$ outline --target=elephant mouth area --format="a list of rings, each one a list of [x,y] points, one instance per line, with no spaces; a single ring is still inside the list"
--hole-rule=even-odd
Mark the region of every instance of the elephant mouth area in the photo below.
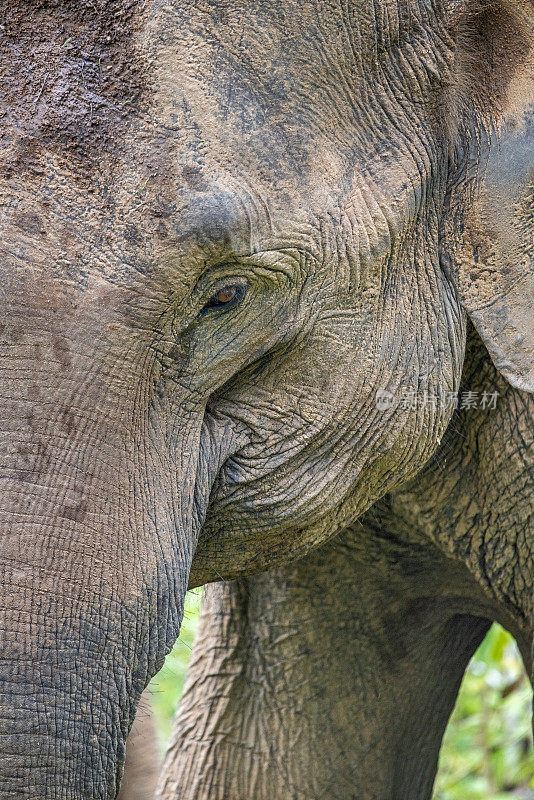
[[[221,492],[221,487],[227,485],[226,476],[234,457],[249,440],[249,435],[242,430],[238,430],[237,426],[225,420],[220,425],[207,410],[202,421],[200,434],[198,455],[194,479],[193,502],[193,526],[200,539],[205,528],[210,526],[210,519],[214,510],[227,493]]]

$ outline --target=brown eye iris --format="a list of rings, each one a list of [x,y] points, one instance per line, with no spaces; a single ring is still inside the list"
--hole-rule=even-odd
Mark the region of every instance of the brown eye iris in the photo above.
[[[218,304],[225,304],[232,301],[236,296],[237,292],[237,288],[234,286],[230,287],[226,287],[220,290],[216,295],[216,300]]]
[[[246,287],[241,285],[229,285],[221,288],[214,294],[202,309],[202,313],[206,312],[210,310],[224,307],[242,300],[246,291]]]

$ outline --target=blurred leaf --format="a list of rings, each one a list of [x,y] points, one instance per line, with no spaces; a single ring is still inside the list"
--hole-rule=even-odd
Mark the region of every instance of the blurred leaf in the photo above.
[[[202,594],[202,590],[198,589],[187,592],[184,608],[184,616],[179,637],[170,654],[166,657],[164,665],[150,683],[150,690],[154,717],[161,751],[164,752],[171,730],[173,717],[176,711],[183,688],[197,626]]]
[[[500,625],[494,624],[473,658],[466,672],[458,698],[445,735],[440,755],[439,770],[434,789],[434,800],[534,800],[534,754],[532,745],[531,724],[532,692],[518,649],[512,637]]]

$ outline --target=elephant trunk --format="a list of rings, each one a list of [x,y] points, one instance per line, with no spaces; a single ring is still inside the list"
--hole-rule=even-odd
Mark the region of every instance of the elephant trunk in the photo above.
[[[191,406],[176,423],[181,433],[171,439],[150,417],[148,379],[139,366],[147,362],[123,345],[121,357],[87,338],[87,324],[51,334],[51,326],[15,325],[11,314],[0,352],[0,559],[3,593],[0,603],[0,799],[30,797],[34,800],[110,800],[118,791],[127,735],[143,688],[157,670],[178,634],[194,543],[192,514],[196,446],[203,416]]]
[[[114,660],[103,644],[98,648],[90,633],[103,625],[95,611],[73,622],[78,611],[73,603],[63,603],[60,611],[51,597],[42,594],[37,609],[19,611],[3,608],[0,624],[4,632],[0,668],[0,797],[4,800],[11,798],[48,798],[56,800],[115,797],[128,727],[128,717],[119,710],[128,696],[126,684],[128,680],[123,659]],[[38,639],[30,649],[27,645],[32,627]],[[98,649],[103,650],[99,658],[95,656]]]
[[[124,561],[132,557],[132,543],[105,550],[101,542],[101,533],[90,513],[84,520],[83,502],[64,505],[64,524],[58,526],[53,513],[37,506],[42,493],[28,485],[16,505],[10,508],[3,493],[0,520],[0,565],[3,587],[0,610],[0,798],[51,798],[55,800],[114,799],[119,787],[128,733],[140,694],[178,634],[190,562],[188,551],[166,564],[146,547],[144,568],[135,563],[125,567]],[[112,526],[105,535],[124,542],[124,529]],[[23,510],[35,504],[30,512]]]

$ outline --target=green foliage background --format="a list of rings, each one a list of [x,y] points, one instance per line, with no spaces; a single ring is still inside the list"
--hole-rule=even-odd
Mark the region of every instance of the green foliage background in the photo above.
[[[532,690],[514,639],[500,626],[495,623],[472,659],[466,672],[455,708],[448,725],[441,751],[438,775],[435,786],[434,800],[534,800],[534,755],[531,730]]]
[[[503,628],[495,624],[474,656],[466,672],[458,699],[446,733],[441,751],[439,769],[434,792],[434,800],[534,800],[534,754],[531,731],[532,691],[514,640]],[[201,590],[188,593],[184,620],[179,638],[161,670],[151,683],[152,700],[161,749],[165,747],[182,690],[195,634],[200,606]]]

